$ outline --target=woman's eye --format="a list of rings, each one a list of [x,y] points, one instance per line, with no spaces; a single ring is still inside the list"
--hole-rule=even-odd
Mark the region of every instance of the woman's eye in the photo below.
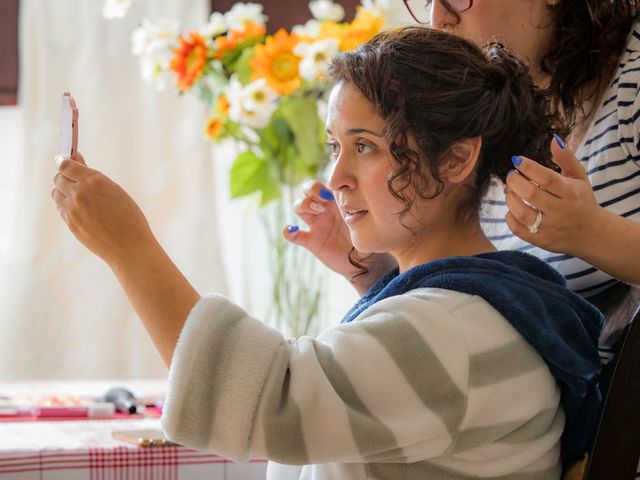
[[[335,142],[327,142],[326,144],[328,147],[332,155],[332,156],[336,156],[339,152],[339,145]]]
[[[364,154],[368,153],[373,149],[370,145],[360,142],[359,141],[356,145],[356,149],[359,154]]]

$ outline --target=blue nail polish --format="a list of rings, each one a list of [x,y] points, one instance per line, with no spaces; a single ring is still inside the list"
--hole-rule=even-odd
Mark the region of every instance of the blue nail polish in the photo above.
[[[516,171],[515,169],[511,168],[510,168],[507,173],[507,177],[508,176],[512,173]]]
[[[325,188],[321,188],[319,193],[321,197],[325,200],[330,201],[334,200],[334,195],[329,190]]]
[[[287,229],[288,232],[291,233],[297,232],[299,229],[299,227],[295,225],[290,225],[292,226],[288,226]]]
[[[511,159],[513,164],[517,167],[518,167],[521,165],[522,161],[522,157],[518,155],[514,155]]]
[[[553,137],[560,148],[563,149],[566,147],[565,143],[562,138],[558,135],[554,133],[553,136]]]

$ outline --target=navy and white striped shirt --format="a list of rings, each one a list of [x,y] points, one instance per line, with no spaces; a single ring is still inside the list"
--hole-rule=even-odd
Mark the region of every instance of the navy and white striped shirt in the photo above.
[[[640,23],[636,23],[629,36],[625,50],[620,58],[618,68],[612,80],[576,154],[586,169],[598,203],[603,207],[624,217],[640,221],[640,92]],[[525,251],[546,261],[564,275],[570,288],[584,296],[590,296],[611,286],[616,280],[585,262],[569,255],[552,253],[529,244],[514,235],[503,221],[508,210],[504,202],[503,184],[494,182],[482,204],[481,219],[483,230],[498,249],[509,249]]]

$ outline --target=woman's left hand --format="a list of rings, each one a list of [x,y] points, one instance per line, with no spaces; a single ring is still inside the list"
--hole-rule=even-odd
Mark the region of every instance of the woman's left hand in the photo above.
[[[570,149],[561,147],[557,140],[551,140],[551,151],[553,160],[560,168],[562,173],[556,172],[530,159],[522,157],[519,165],[514,161],[517,170],[508,174],[505,199],[509,211],[506,216],[506,223],[512,232],[525,241],[549,251],[577,256],[581,243],[589,242],[594,228],[602,210],[596,200],[586,172],[583,167]],[[542,217],[536,222],[539,210]],[[531,228],[536,223],[540,223],[537,228]]]
[[[100,172],[86,166],[83,158],[80,154],[77,161],[68,159],[61,162],[53,180],[55,186],[51,193],[60,214],[70,230],[82,244],[113,267],[118,263],[129,261],[156,240],[143,213],[133,199],[118,185]]]

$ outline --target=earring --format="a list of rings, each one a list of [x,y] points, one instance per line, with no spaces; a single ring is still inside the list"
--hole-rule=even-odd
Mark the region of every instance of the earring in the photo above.
[[[548,4],[550,7],[554,7],[558,5],[559,1],[560,0],[548,0]]]

